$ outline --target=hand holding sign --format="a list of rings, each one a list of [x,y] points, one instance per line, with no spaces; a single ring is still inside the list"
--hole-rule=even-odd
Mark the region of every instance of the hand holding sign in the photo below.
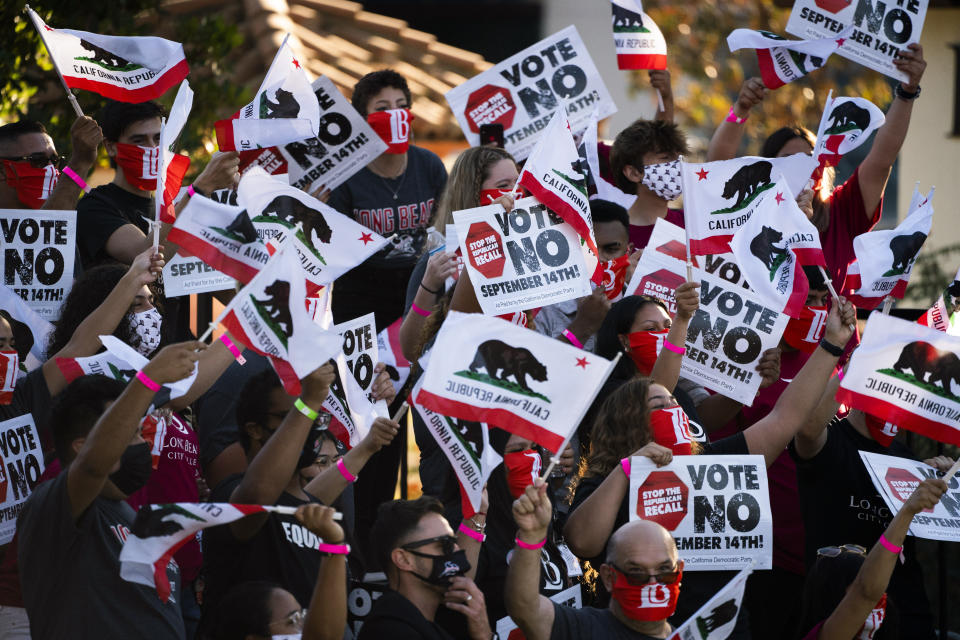
[[[920,87],[920,82],[927,65],[923,57],[923,51],[922,46],[917,43],[913,43],[908,45],[906,49],[900,51],[899,56],[893,59],[893,64],[900,71],[906,74],[909,79],[907,83],[901,83],[903,90],[910,93],[914,93],[918,91]]]
[[[925,510],[932,509],[940,500],[943,495],[947,490],[947,483],[942,479],[927,478],[921,482],[907,500],[902,509],[912,515],[919,514]]]
[[[336,376],[334,366],[332,362],[328,361],[301,380],[302,388],[301,399],[312,409],[316,410],[322,405],[324,400],[327,396]]]
[[[371,388],[371,394],[374,401],[384,400],[388,406],[392,403],[396,396],[396,390],[391,379],[389,374],[386,370],[386,363],[379,362],[375,365],[374,372],[376,376]]]
[[[843,348],[855,331],[856,307],[845,298],[841,296],[834,299],[836,303],[832,305],[828,315],[824,338],[827,342]]]
[[[641,456],[646,457],[653,461],[659,467],[672,463],[673,453],[671,449],[655,442],[649,442],[640,449],[633,453],[630,457]]]
[[[457,273],[458,265],[458,259],[456,253],[452,253],[444,251],[439,251],[429,258],[424,276],[422,280],[423,285],[433,291],[440,291],[445,285],[447,278],[452,277]]]
[[[781,352],[779,348],[765,350],[756,368],[760,374],[762,380],[760,384],[761,389],[771,386],[780,379]]]
[[[514,519],[518,527],[517,537],[525,543],[533,545],[538,544],[546,537],[547,529],[552,517],[552,507],[546,492],[547,487],[542,479],[538,479],[535,485],[531,485],[526,488],[524,494],[514,501],[512,508]]]

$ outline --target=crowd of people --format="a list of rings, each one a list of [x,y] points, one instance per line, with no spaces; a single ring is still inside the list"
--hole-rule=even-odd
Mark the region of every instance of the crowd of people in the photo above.
[[[872,415],[838,406],[834,392],[856,337],[856,309],[843,298],[831,299],[822,272],[808,269],[807,314],[792,320],[778,348],[766,351],[757,366],[762,388],[748,407],[682,376],[680,348],[657,350],[657,343],[681,345],[700,302],[697,282],[678,286],[674,314],[656,297],[630,295],[612,303],[603,291],[504,319],[609,359],[622,356],[565,451],[554,452],[491,423],[490,444],[504,459],[489,475],[480,509],[466,519],[454,469],[418,414],[412,416],[424,497],[393,499],[405,440],[400,423],[381,417],[352,449],[332,435],[322,406],[336,377],[327,362],[302,380],[300,397],[289,396],[269,360],[247,349],[241,364],[224,341],[198,342],[180,320],[182,300],[165,296],[159,275],[176,251],[165,223],[155,248],[150,227],[156,184],[140,177],[144,154],[160,144],[162,110],[156,103],[107,102],[96,118],[78,117],[71,130],[69,169],[81,177],[92,171],[101,144],[116,171],[111,182],[82,195],[76,180],[62,179],[45,195],[39,171],[61,160],[42,123],[23,120],[0,127],[0,208],[77,210],[77,273],[51,336],[28,336],[6,310],[0,310],[0,350],[29,351],[32,340],[48,340],[44,363],[18,379],[10,404],[0,405],[0,419],[31,414],[46,457],[46,471],[26,502],[0,564],[0,640],[77,637],[239,640],[253,638],[489,638],[508,615],[528,639],[666,638],[727,583],[736,572],[687,570],[671,534],[656,522],[629,518],[629,459],[641,455],[661,466],[684,454],[758,454],[766,461],[774,526],[774,569],[753,572],[731,638],[902,638],[931,640],[935,630],[920,563],[907,533],[912,516],[935,505],[946,490],[944,480],[925,479],[895,517],[884,507],[857,452],[915,456]],[[333,316],[338,323],[373,312],[378,330],[400,320],[399,348],[412,363],[431,347],[448,311],[481,312],[467,271],[457,276],[457,255],[431,245],[428,226],[442,237],[453,212],[495,202],[510,210],[520,167],[511,154],[493,144],[460,152],[449,174],[438,156],[413,143],[394,145],[323,198],[331,207],[389,238],[386,248],[336,281]],[[627,206],[600,199],[590,200],[593,229],[601,261],[628,260],[628,280],[659,218],[684,226],[677,159],[690,153],[686,133],[674,123],[669,72],[650,72],[669,107],[653,120],[639,119],[599,147],[602,177],[620,188]],[[850,178],[834,187],[830,167],[818,190],[800,192],[796,202],[820,232],[829,277],[838,289],[853,258],[853,239],[878,223],[889,173],[904,139],[926,64],[919,45],[909,45],[895,63],[906,76],[866,157]],[[166,567],[172,597],[121,577],[119,554],[143,504],[201,502],[287,506],[295,513],[260,513],[204,531],[176,550]],[[127,384],[100,374],[68,381],[56,360],[95,355],[102,335],[112,335],[150,360]],[[412,108],[411,91],[401,74],[384,69],[358,81],[351,102],[361,116]],[[753,107],[776,96],[751,77],[710,142],[707,161],[734,158]],[[238,184],[239,154],[215,153],[176,207]],[[765,158],[813,152],[814,135],[803,126],[766,123],[772,132],[758,149]],[[670,421],[676,406],[705,430],[708,441],[676,443]],[[354,625],[351,586],[377,580],[382,593]],[[404,401],[379,363],[371,394],[396,408]],[[168,385],[186,378],[198,371],[187,392],[156,408],[152,384]],[[145,417],[167,421],[158,461],[145,438]],[[817,311],[827,312],[822,341],[801,340]],[[572,587],[579,589],[580,609],[550,599]],[[940,456],[926,462],[946,472],[954,460]],[[557,457],[559,470],[542,480],[541,470]],[[651,602],[651,587],[666,596]]]

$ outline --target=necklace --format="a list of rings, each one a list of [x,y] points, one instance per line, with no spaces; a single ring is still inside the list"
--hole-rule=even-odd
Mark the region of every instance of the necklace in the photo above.
[[[407,158],[405,158],[403,166],[399,175],[389,179],[393,180],[400,179],[400,181],[395,190],[390,186],[387,178],[377,173],[387,189],[392,194],[393,200],[397,201],[399,192],[403,185],[405,180],[407,165],[408,165]]]

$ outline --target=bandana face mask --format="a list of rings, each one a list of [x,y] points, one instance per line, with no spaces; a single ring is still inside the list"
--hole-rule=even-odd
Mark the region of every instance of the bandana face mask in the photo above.
[[[115,160],[122,171],[127,182],[139,189],[145,191],[156,191],[159,172],[160,154],[160,147],[144,147],[122,143],[116,143],[117,153]]]
[[[156,308],[152,308],[147,310],[135,313],[130,322],[134,331],[140,338],[140,343],[136,348],[139,353],[147,357],[155,351],[160,344],[161,336],[162,316]]]
[[[679,197],[682,193],[680,164],[679,160],[643,166],[643,176],[641,184],[652,191],[659,197],[669,202]]]
[[[50,196],[59,177],[59,171],[55,165],[50,164],[42,168],[33,167],[31,163],[3,160],[6,183],[15,189],[20,202],[32,209],[39,209]]]
[[[602,284],[605,290],[606,297],[612,301],[618,300],[622,295],[627,267],[629,266],[629,257],[627,254],[613,260],[604,261],[599,264],[599,268],[602,269],[603,275]]]
[[[897,426],[864,412],[865,423],[871,436],[877,443],[886,448],[890,446],[898,432]]]
[[[694,437],[688,417],[680,406],[676,406],[652,411],[649,416],[649,422],[653,439],[656,443],[671,449],[674,455],[692,455],[692,441]],[[698,428],[697,439],[701,435]]]
[[[409,148],[410,123],[415,119],[409,109],[392,109],[383,111],[378,111],[368,114],[367,121],[377,134],[388,146],[385,153],[392,154],[404,154]]]
[[[539,452],[531,449],[519,452],[506,453],[503,457],[507,475],[507,482],[511,496],[515,499],[520,497],[528,486],[532,485],[541,472],[541,460]]]
[[[784,341],[790,346],[798,350],[809,354],[814,352],[824,334],[828,310],[826,306],[819,307],[805,306],[801,311],[799,318],[790,318],[783,335]]]
[[[4,350],[0,352],[0,405],[7,405],[11,403],[16,384],[18,378],[19,364],[19,356],[17,350]]]
[[[680,590],[682,570],[678,575],[676,580],[671,584],[665,584],[658,582],[636,585],[630,584],[628,578],[617,569],[612,591],[612,597],[619,605],[624,614],[630,619],[646,622],[664,620],[672,616],[676,608]]]
[[[650,374],[670,329],[665,329],[661,331],[645,331],[633,332],[629,334],[630,356],[640,373],[646,376]]]
[[[479,204],[481,206],[492,204],[498,199],[503,196],[512,196],[516,200],[525,196],[525,193],[523,189],[518,187],[516,190],[512,191],[509,189],[484,189],[480,191]]]

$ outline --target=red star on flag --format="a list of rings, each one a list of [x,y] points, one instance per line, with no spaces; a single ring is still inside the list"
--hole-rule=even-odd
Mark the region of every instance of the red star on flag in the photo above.
[[[293,58],[293,64],[296,68],[300,68],[301,66],[297,59]]]
[[[706,179],[709,172],[704,169],[701,166],[701,168],[697,173],[696,171],[696,175],[698,175],[698,182],[703,180]]]
[[[845,41],[845,38],[840,38],[836,40],[836,42],[838,47],[842,47]]]
[[[372,236],[372,234],[368,233],[362,233],[360,238],[357,239],[363,241],[364,245],[368,244],[368,243],[373,241]]]
[[[586,365],[590,364],[585,357],[581,358],[576,358],[576,366],[586,369]]]
[[[775,197],[776,200],[779,206],[785,199],[782,194],[782,192],[778,192]]]

